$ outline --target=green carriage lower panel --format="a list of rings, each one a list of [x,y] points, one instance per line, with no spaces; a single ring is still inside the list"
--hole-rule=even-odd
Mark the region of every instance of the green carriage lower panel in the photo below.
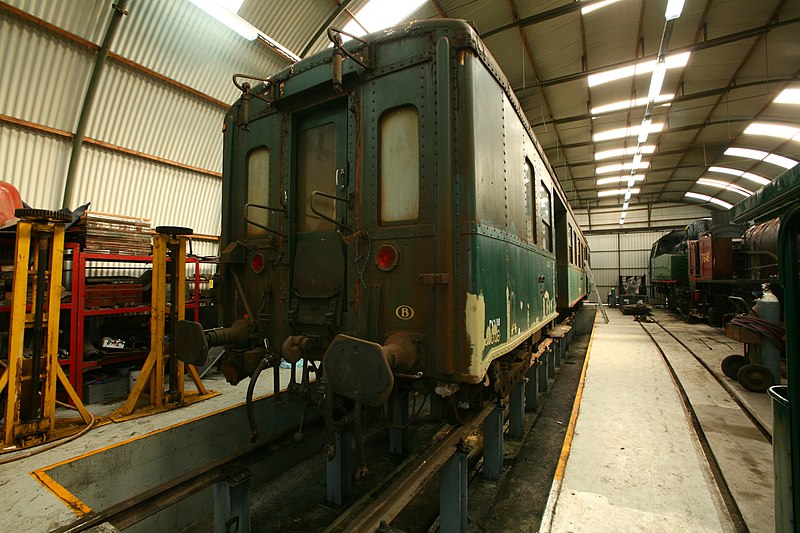
[[[559,309],[567,309],[572,307],[578,303],[587,294],[586,276],[582,269],[572,265],[558,266],[559,286],[559,293],[557,299]]]
[[[688,281],[688,263],[687,256],[683,254],[663,254],[652,259],[651,263],[652,273],[651,271],[652,280],[657,281],[662,280]]]
[[[469,360],[468,373],[476,382],[481,380],[492,360],[510,351],[557,316],[554,295],[555,271],[553,258],[529,247],[484,235],[471,235],[471,272],[466,299],[466,343]]]

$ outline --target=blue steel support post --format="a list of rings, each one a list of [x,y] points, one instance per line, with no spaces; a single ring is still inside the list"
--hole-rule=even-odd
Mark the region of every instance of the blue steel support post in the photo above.
[[[397,390],[391,397],[391,402],[390,406],[391,412],[390,420],[394,428],[390,428],[389,433],[389,453],[396,455],[402,455],[406,454],[409,448],[409,432],[408,428],[409,414],[408,404],[409,394],[407,389]]]
[[[335,434],[335,455],[332,460],[328,460],[326,466],[327,500],[330,505],[341,506],[349,498],[352,492],[352,475],[353,477],[351,452],[352,446],[352,433],[349,429]]]
[[[796,532],[800,519],[800,417],[797,413],[800,409],[800,336],[797,326],[800,322],[800,272],[798,272],[798,235],[800,231],[800,207],[795,207],[781,217],[778,254],[779,260],[779,271],[784,291],[784,315],[786,327],[786,357],[789,407],[789,439],[791,463],[790,483],[785,483],[782,492],[789,492],[788,497],[783,500],[792,507],[791,512],[785,512],[793,521],[792,527]]]
[[[430,417],[432,421],[437,422],[441,422],[443,419],[443,398],[434,392],[429,395]]]
[[[466,533],[467,528],[468,478],[468,458],[470,449],[461,441],[456,452],[440,470],[440,489],[439,493],[440,507],[440,531]]]
[[[240,533],[250,533],[250,472],[246,469],[235,473],[227,479],[217,483],[213,487],[214,523],[214,533],[226,533],[233,531]]]
[[[489,481],[498,481],[502,470],[504,450],[503,449],[503,432],[505,405],[499,403],[486,418],[483,425],[484,441],[484,452],[483,479]]]
[[[524,435],[525,417],[524,419],[525,407],[526,385],[526,379],[523,379],[512,391],[510,395],[509,430],[509,437],[516,440],[521,440]]]
[[[540,368],[539,361],[535,360],[529,369],[527,375],[525,409],[528,412],[535,412],[538,407],[538,400],[539,378],[538,376]]]
[[[546,349],[542,354],[538,360],[539,365],[538,374],[539,381],[538,384],[538,388],[539,392],[544,393],[548,392],[549,388],[548,373],[548,365],[547,361],[551,353],[551,349]]]

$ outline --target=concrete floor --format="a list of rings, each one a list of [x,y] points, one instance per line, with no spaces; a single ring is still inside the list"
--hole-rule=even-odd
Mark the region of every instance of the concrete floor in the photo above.
[[[46,470],[53,465],[130,440],[139,439],[187,421],[221,411],[229,410],[244,402],[247,385],[247,380],[235,387],[227,384],[221,374],[213,373],[203,378],[207,389],[218,391],[220,395],[179,409],[119,423],[110,423],[93,429],[81,437],[56,448],[9,464],[0,465],[0,515],[3,521],[0,531],[18,531],[45,532],[72,522],[79,517],[59,498],[35,478],[32,473],[39,470]],[[131,495],[122,494],[127,476],[112,460],[102,466],[107,473],[108,482],[95,488],[104,497],[122,499]],[[272,393],[272,370],[263,372],[255,390],[255,399]],[[113,411],[120,403],[107,405],[95,404],[86,406],[95,416],[104,416]],[[290,370],[281,369],[281,387],[288,385]],[[193,384],[187,384],[187,391],[192,388]],[[246,441],[248,433],[244,432],[243,437]],[[77,490],[68,485],[67,490]],[[11,457],[4,454],[0,458]]]
[[[669,370],[655,344],[638,322],[614,309],[609,309],[609,325],[597,315],[579,417],[560,493],[554,503],[554,516],[549,531],[641,531],[688,532],[731,531],[735,528]],[[773,531],[771,446],[720,385],[685,348],[655,324],[646,324],[675,370],[714,456],[750,531]],[[655,311],[655,317],[721,376],[718,362],[731,353],[741,353],[741,346],[727,339],[722,331],[701,324],[687,325],[666,312]],[[727,389],[738,391],[759,417],[771,428],[771,412],[767,395],[750,393],[722,375]]]

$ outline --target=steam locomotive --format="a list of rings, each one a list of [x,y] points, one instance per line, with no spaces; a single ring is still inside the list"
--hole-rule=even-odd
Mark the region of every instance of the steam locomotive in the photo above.
[[[743,224],[730,224],[726,212],[718,212],[711,218],[701,219],[680,230],[676,230],[664,236],[654,243],[650,256],[651,290],[655,296],[665,298],[667,305],[686,316],[704,319],[714,325],[722,325],[724,318],[737,310],[735,302],[743,302],[743,307],[752,306],[765,283],[771,284],[773,292],[779,295],[777,260],[777,241],[780,223],[777,219],[746,228]]]
[[[410,386],[441,397],[452,419],[484,401],[504,396],[524,377],[536,347],[559,316],[582,301],[588,293],[585,268],[590,252],[560,185],[503,74],[474,30],[462,20],[419,21],[344,42],[344,32],[329,30],[333,48],[307,58],[267,78],[233,77],[243,94],[225,116],[222,221],[220,269],[222,329],[203,331],[199,323],[181,322],[176,342],[185,361],[201,359],[210,345],[225,345],[221,369],[233,385],[285,360],[293,365],[303,360],[305,383],[316,373],[316,399],[333,427],[363,406],[381,408],[395,391]]]

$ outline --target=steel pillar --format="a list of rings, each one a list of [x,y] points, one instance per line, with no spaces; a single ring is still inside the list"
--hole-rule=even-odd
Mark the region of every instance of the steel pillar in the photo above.
[[[555,370],[558,364],[557,362],[560,361],[560,354],[563,347],[563,339],[556,339],[555,347],[552,344],[549,350],[547,362],[548,372],[548,378],[555,379]]]
[[[328,503],[336,506],[342,506],[352,493],[353,462],[351,453],[352,447],[352,433],[349,429],[344,431],[335,433],[335,455],[333,459],[327,460],[326,469],[327,493],[327,499]]]
[[[538,395],[539,379],[538,375],[540,366],[538,361],[534,361],[528,371],[527,376],[525,406],[525,410],[528,412],[535,412],[538,408]]]
[[[505,406],[500,402],[486,418],[483,424],[484,442],[484,452],[483,479],[489,481],[498,481],[502,470],[504,450],[503,449],[503,431]]]
[[[213,487],[214,523],[214,533],[229,533],[234,531],[238,533],[250,533],[250,471],[245,469],[234,474],[224,481],[216,483]]]
[[[559,368],[561,364],[562,359],[565,354],[567,346],[567,340],[566,336],[559,339],[558,344],[558,348],[556,349],[555,356],[554,367]]]
[[[447,461],[440,471],[440,489],[439,493],[440,507],[440,531],[466,533],[467,527],[468,481],[468,462],[469,450],[460,443],[458,451]]]
[[[407,389],[397,391],[391,396],[390,413],[390,420],[393,427],[389,431],[389,453],[396,455],[405,455],[409,449],[409,432],[408,428],[409,418],[409,410],[408,405],[409,393]]]
[[[524,416],[525,410],[526,380],[522,380],[512,391],[510,395],[509,430],[509,437],[516,440],[521,440],[524,435],[525,420]]]

